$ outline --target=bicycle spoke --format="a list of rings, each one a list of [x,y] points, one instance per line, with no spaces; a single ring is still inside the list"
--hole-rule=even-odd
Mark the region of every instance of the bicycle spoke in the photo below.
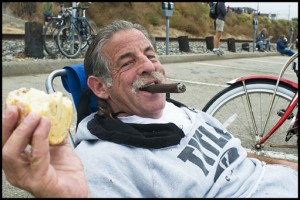
[[[229,116],[229,117],[223,124],[224,127],[227,128],[229,126],[237,119],[238,115],[237,113],[232,114],[234,115]]]
[[[248,101],[245,94],[243,85],[241,83],[228,88],[222,93],[216,96],[216,98],[211,102],[206,111],[211,114],[216,118],[224,125],[226,126],[227,130],[235,136],[241,139],[242,144],[245,148],[254,150],[256,145],[260,142],[260,137],[255,140],[255,130],[247,102],[251,102],[251,109],[256,123],[257,131],[263,138],[262,131],[267,117],[266,112],[270,109],[268,105],[272,97],[276,83],[275,81],[265,82],[246,82],[248,97]],[[280,85],[278,89],[279,93],[275,96],[268,123],[266,123],[266,132],[270,130],[280,118],[277,114],[277,111],[283,108],[285,109],[297,89],[283,87]],[[288,128],[288,120],[265,142],[262,147],[264,151],[282,151],[291,152],[287,148],[283,148],[280,143],[284,143],[283,147],[287,147],[287,145],[292,145],[297,144],[296,137],[292,137],[290,141],[285,142]],[[213,108],[217,106],[217,110]],[[270,147],[272,143],[274,147]]]
[[[62,54],[70,58],[74,58],[79,55],[80,50],[81,46],[81,41],[78,30],[74,27],[70,26],[64,26],[59,30],[58,39],[59,48]]]

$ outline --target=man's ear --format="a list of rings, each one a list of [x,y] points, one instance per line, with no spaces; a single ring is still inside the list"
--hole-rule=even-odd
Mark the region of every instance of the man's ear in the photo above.
[[[87,80],[87,83],[90,89],[93,91],[96,96],[102,99],[107,99],[109,96],[109,94],[106,83],[102,78],[94,76],[89,76]]]

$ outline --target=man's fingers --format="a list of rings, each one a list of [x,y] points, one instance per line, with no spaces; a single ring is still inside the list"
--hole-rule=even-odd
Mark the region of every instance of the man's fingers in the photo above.
[[[2,148],[12,133],[14,129],[16,126],[18,119],[18,110],[16,106],[8,106],[4,111],[2,114]]]
[[[47,118],[42,117],[39,124],[38,125],[33,134],[32,140],[31,157],[29,157],[33,160],[30,160],[31,165],[33,170],[35,170],[34,168],[36,167],[36,171],[40,170],[43,169],[47,169],[50,163],[50,158],[49,145],[48,136],[50,129],[51,123],[50,125],[50,120],[46,119]],[[42,170],[41,173],[45,172]]]
[[[10,157],[14,157],[18,159],[20,155],[24,151],[26,147],[29,143],[34,131],[38,125],[41,117],[36,113],[31,112],[20,124],[13,132],[9,137],[6,142],[2,150],[3,150],[4,155],[6,152]]]

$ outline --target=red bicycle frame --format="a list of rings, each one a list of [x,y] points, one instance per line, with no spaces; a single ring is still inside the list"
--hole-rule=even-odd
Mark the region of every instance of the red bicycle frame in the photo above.
[[[279,120],[266,135],[262,137],[258,137],[258,132],[257,135],[257,143],[255,147],[260,148],[263,143],[273,134],[276,132],[276,131],[284,122],[290,115],[295,107],[298,103],[298,84],[292,81],[282,78],[283,73],[292,61],[293,59],[294,58],[298,56],[297,52],[284,66],[278,77],[274,76],[272,76],[262,75],[241,77],[228,82],[226,83],[231,85],[232,84],[236,83],[241,82],[245,85],[244,83],[249,80],[262,80],[260,79],[267,80],[265,79],[272,80],[277,80],[277,82],[276,86],[270,106],[269,111],[266,122],[264,127],[266,126],[273,103],[277,89],[279,83],[284,83],[289,85],[295,88],[297,91],[293,97],[289,104],[285,110],[284,114],[281,116]],[[296,121],[298,120],[298,112],[295,117]],[[264,129],[263,134],[265,130],[265,127]],[[254,120],[254,116],[252,116],[253,118]]]

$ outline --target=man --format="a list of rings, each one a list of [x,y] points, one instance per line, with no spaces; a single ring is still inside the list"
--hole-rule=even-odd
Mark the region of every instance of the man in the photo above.
[[[214,45],[213,52],[218,55],[222,55],[225,53],[219,48],[220,44],[220,40],[224,29],[225,21],[226,16],[227,12],[225,4],[225,2],[217,2],[216,9],[217,13],[217,17],[215,21],[214,21],[216,32],[214,39]],[[210,7],[212,3],[214,3],[215,2],[210,2],[209,1]]]
[[[297,196],[297,190],[298,164],[286,161],[270,159],[264,161],[278,164],[276,165],[267,164],[255,158],[248,158],[245,149],[240,146],[240,140],[234,137],[217,121],[205,113],[187,107],[177,102],[166,102],[166,95],[162,93],[150,93],[139,89],[151,85],[165,82],[165,72],[156,55],[147,33],[140,25],[121,20],[115,22],[100,30],[87,51],[84,63],[90,89],[99,97],[101,108],[97,113],[93,113],[82,120],[77,128],[76,139],[77,146],[73,152],[67,139],[61,145],[49,147],[47,136],[50,127],[49,120],[39,117],[34,113],[29,114],[23,123],[17,126],[17,108],[9,107],[4,111],[2,121],[2,133],[3,169],[8,181],[13,185],[28,191],[38,197],[184,197],[249,197],[284,196],[292,197]],[[32,137],[32,144],[31,153],[24,149]]]
[[[295,52],[288,48],[288,41],[285,35],[281,35],[277,41],[276,44],[276,48],[278,52],[284,55],[292,56]]]
[[[270,41],[266,39],[267,31],[267,29],[266,28],[262,28],[261,32],[258,34],[257,38],[256,45],[259,51],[262,52],[269,51],[270,49]]]

